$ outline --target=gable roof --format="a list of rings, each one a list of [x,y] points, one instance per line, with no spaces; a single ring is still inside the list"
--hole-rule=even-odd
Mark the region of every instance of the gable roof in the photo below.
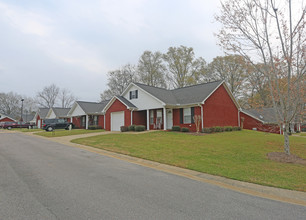
[[[101,114],[102,112],[102,111],[109,101],[110,100],[104,100],[106,101],[98,102],[90,102],[80,101],[76,101],[76,102],[83,110],[86,114]]]
[[[171,105],[185,105],[190,104],[201,103],[209,97],[219,86],[223,84],[224,81],[220,80],[218,81],[217,81],[195,85],[185,87],[171,90],[167,90],[167,89],[150,86],[139,83],[134,83],[134,84],[166,104]]]
[[[263,123],[267,123],[276,124],[277,122],[276,116],[275,115],[274,108],[263,108],[259,109],[249,109],[247,110],[243,109],[242,112],[257,120],[262,122]]]
[[[122,96],[116,96],[117,100],[118,98],[119,100],[120,101],[129,108],[138,108],[124,97]]]
[[[7,118],[12,119],[10,120],[16,121],[16,119],[11,115],[7,115],[0,113],[0,119]]]
[[[47,115],[49,111],[49,108],[39,108],[38,113],[41,119],[45,119],[45,118]]]
[[[34,120],[35,114],[24,114],[23,113],[22,118],[24,122],[29,122]]]
[[[70,108],[63,108],[53,107],[52,109],[54,113],[56,116],[57,117],[67,117],[68,111],[69,113]]]

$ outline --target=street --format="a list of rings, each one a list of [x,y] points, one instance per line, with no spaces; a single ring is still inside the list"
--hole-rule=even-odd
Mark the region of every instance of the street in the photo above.
[[[279,202],[252,196],[233,191],[216,186],[167,173],[90,152],[80,149],[56,143],[43,138],[33,137],[19,133],[4,133],[0,131],[0,219],[8,220],[61,219],[65,220],[88,219],[218,219],[306,219],[306,207]]]

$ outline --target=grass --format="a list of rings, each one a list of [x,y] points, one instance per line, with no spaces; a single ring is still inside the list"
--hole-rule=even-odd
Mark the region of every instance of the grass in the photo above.
[[[61,129],[57,129],[52,132],[48,132],[44,131],[45,132],[34,133],[37,135],[47,137],[60,137],[64,136],[77,135],[91,133],[102,132],[105,130],[95,130],[77,129],[67,130]]]
[[[283,152],[283,136],[275,134],[244,130],[239,132],[231,132],[219,133],[202,136],[197,136],[175,132],[155,132],[138,135],[126,134],[116,134],[102,135],[73,140],[73,142],[137,157],[185,168],[211,174],[248,182],[289,189],[302,191],[306,191],[306,166],[295,164],[288,164],[276,162],[267,159],[266,154],[270,152]],[[291,149],[291,153],[306,159],[306,146],[304,138],[296,137],[290,137]]]
[[[32,129],[23,128],[19,129],[19,131],[24,132],[37,132],[42,131],[44,130],[37,128],[39,129]]]

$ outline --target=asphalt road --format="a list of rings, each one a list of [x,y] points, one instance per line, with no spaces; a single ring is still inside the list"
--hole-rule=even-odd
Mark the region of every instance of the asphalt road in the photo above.
[[[36,220],[61,219],[65,220],[122,219],[246,219],[306,219],[306,207],[279,202],[243,194],[216,186],[159,171],[89,152],[76,148],[63,145],[47,140],[18,133],[4,133],[0,132],[0,219],[7,220]]]

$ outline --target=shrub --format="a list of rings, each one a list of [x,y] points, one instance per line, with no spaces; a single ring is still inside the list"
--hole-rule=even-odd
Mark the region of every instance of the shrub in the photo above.
[[[202,129],[202,133],[212,133],[212,128],[207,127],[209,128],[204,128]]]
[[[141,131],[145,131],[145,126],[143,125],[136,125],[135,127],[135,131],[138,131],[136,132]]]
[[[127,132],[128,131],[128,127],[126,126],[121,126],[120,129],[121,132]]]
[[[296,133],[300,133],[301,132],[297,130]]]
[[[224,129],[224,131],[232,131],[233,129],[233,127],[231,126],[225,126]]]
[[[102,126],[96,125],[91,125],[87,127],[89,128],[87,129],[91,130],[102,129]]]
[[[184,127],[180,129],[182,130],[180,131],[185,132],[189,132],[189,128],[185,127]]]
[[[215,127],[214,128],[215,132],[221,132],[221,127],[217,126]]]
[[[135,131],[135,125],[131,125],[129,126],[128,127],[128,131]]]
[[[180,126],[173,126],[172,129],[172,131],[181,131],[181,130]]]
[[[241,131],[241,127],[238,126],[237,129],[237,131]]]

